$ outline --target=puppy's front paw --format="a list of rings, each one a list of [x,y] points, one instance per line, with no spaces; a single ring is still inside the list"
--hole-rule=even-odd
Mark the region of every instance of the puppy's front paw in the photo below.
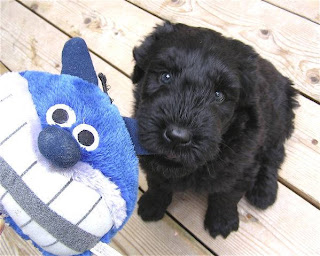
[[[270,206],[275,202],[277,195],[278,184],[276,179],[272,180],[273,179],[266,180],[262,180],[262,179],[258,181],[257,181],[252,190],[246,193],[246,197],[251,204],[261,209],[265,209]]]
[[[215,238],[217,235],[221,235],[225,238],[233,231],[237,231],[239,226],[239,221],[238,212],[235,210],[234,212],[230,212],[226,213],[215,210],[209,210],[209,208],[206,214],[206,215],[204,224],[206,229],[208,230],[211,236]]]
[[[171,196],[160,196],[155,193],[152,193],[147,191],[147,192],[142,195],[138,202],[139,207],[138,209],[138,213],[144,221],[156,221],[162,219],[164,215],[168,205],[170,204],[171,200]]]

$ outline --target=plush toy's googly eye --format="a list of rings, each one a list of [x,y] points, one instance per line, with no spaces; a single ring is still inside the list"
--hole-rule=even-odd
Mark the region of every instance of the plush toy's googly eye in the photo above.
[[[62,127],[71,127],[76,121],[76,117],[75,113],[72,108],[64,104],[56,104],[48,109],[46,116],[47,123],[51,125],[58,125]]]
[[[77,126],[76,126],[73,131],[73,135],[78,142],[79,142],[80,146],[84,148],[88,151],[92,151],[96,149],[98,147],[99,143],[99,135],[95,128],[90,125],[86,124],[81,124]]]

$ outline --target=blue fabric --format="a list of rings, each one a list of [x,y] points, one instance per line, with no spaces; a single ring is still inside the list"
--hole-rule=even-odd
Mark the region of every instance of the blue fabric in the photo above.
[[[137,120],[127,117],[123,117],[124,120],[127,128],[129,132],[134,145],[136,154],[139,155],[145,155],[152,154],[149,152],[140,144],[138,134],[138,127]]]
[[[129,133],[121,116],[116,106],[110,103],[109,97],[101,91],[98,87],[79,78],[68,75],[53,75],[45,72],[27,71],[22,74],[28,81],[29,89],[43,128],[48,126],[46,119],[46,113],[49,108],[56,104],[63,104],[67,105],[73,109],[76,115],[76,122],[69,128],[62,128],[71,133],[76,126],[83,123],[89,124],[95,128],[99,134],[100,138],[100,143],[96,150],[89,152],[81,148],[81,161],[88,163],[94,168],[99,170],[120,188],[122,196],[127,203],[127,217],[122,226],[118,229],[113,229],[106,234],[101,240],[108,243],[118,230],[124,225],[131,215],[136,203],[138,187],[138,162]]]
[[[98,148],[93,151],[89,152],[80,147],[81,156],[80,160],[89,164],[94,168],[100,171],[120,188],[122,196],[126,202],[127,210],[127,216],[121,227],[117,229],[113,228],[100,240],[107,243],[123,227],[131,215],[136,203],[138,188],[138,161],[135,153],[135,149],[140,154],[148,154],[139,144],[137,133],[137,125],[135,120],[122,118],[116,106],[112,104],[107,94],[104,94],[98,87],[98,81],[86,44],[82,38],[73,38],[66,43],[62,55],[62,75],[53,75],[48,73],[42,72],[29,71],[21,72],[20,75],[27,79],[30,92],[43,129],[49,126],[46,119],[46,113],[49,108],[56,104],[63,104],[67,105],[73,109],[76,115],[76,121],[70,128],[61,128],[68,132],[72,133],[73,129],[78,125],[84,123],[91,125],[97,130],[100,138],[100,142]],[[6,220],[22,238],[29,239],[14,222],[9,216]],[[34,243],[37,248],[46,256],[51,256],[53,255],[40,248]],[[90,251],[79,254],[84,256],[91,255]],[[130,134],[127,129],[126,124],[130,130]],[[136,143],[134,148],[132,140]]]
[[[61,74],[67,74],[75,76],[81,78],[86,81],[93,84],[98,85],[98,80],[88,50],[87,46],[85,42],[82,38],[76,37],[66,42],[62,54],[62,69]]]

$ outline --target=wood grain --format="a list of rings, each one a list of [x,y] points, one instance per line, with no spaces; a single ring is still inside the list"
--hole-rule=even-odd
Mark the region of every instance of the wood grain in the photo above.
[[[74,31],[81,31],[81,35],[85,38],[90,49],[91,49],[104,59],[109,61],[127,75],[131,73],[133,63],[131,55],[132,47],[142,39],[144,35],[148,34],[152,28],[159,19],[126,2],[122,2],[117,5],[114,1],[103,2],[99,1],[90,2],[82,1],[58,1],[54,2],[32,1],[22,1],[28,7],[55,24],[62,30],[72,35]],[[308,107],[297,109],[297,129],[292,139],[288,143],[287,152],[291,158],[285,163],[289,165],[288,171],[280,173],[282,181],[316,205],[320,207],[320,198],[317,183],[320,180],[319,144],[314,145],[312,142],[320,140],[318,127],[320,110],[316,103],[306,100],[303,105],[309,102]],[[225,28],[225,32],[236,33],[242,29],[246,31],[258,26],[263,20],[254,16],[254,10],[264,8],[255,2],[250,0],[249,4],[253,9],[247,14],[239,6],[239,15],[234,13],[234,7],[221,7],[221,20],[217,25],[220,29]],[[141,6],[149,9],[156,10],[158,15],[173,15],[178,18],[183,14],[190,15],[189,21],[194,25],[198,22],[197,17],[201,17],[203,9],[194,2],[164,2],[163,6],[158,6],[159,1],[144,1]],[[131,92],[132,87],[128,81],[127,90],[121,91],[117,89],[110,92],[116,94],[114,98],[118,101],[120,110],[122,111],[121,99],[124,104],[128,105],[125,95],[130,98],[130,107],[133,100]],[[98,32],[92,24],[104,24]],[[299,51],[297,54],[293,53],[292,58],[301,58]],[[122,31],[120,38],[112,31]],[[223,19],[232,22],[232,26],[228,23],[222,23]],[[9,60],[9,55],[6,59],[16,66],[16,61]],[[87,25],[84,21],[89,17],[91,21]],[[192,10],[181,11],[186,8],[192,6]],[[211,23],[200,23],[207,26],[212,27]],[[116,86],[120,83],[115,81],[110,84]],[[131,108],[127,108],[127,114],[131,114]],[[275,46],[271,44],[269,51],[273,50]],[[213,16],[211,12],[205,14],[209,17]],[[304,46],[299,45],[302,52]],[[286,44],[284,47],[293,48]],[[309,47],[309,40],[305,47]],[[298,75],[293,77],[298,80]],[[108,22],[102,22],[105,18]],[[105,24],[113,24],[111,27]],[[311,61],[307,60],[308,66]],[[298,17],[299,21],[304,19]],[[293,72],[299,74],[298,70]],[[202,4],[207,2],[202,0]],[[312,119],[312,125],[309,124]],[[298,60],[294,59],[293,63]]]
[[[3,64],[3,63],[0,62],[0,75],[1,75],[9,71]]]
[[[160,222],[143,222],[135,210],[129,221],[113,240],[117,250],[124,255],[212,255],[209,251],[205,249],[192,237],[183,229],[169,217],[166,215]]]
[[[283,163],[279,172],[279,180],[284,184],[289,187],[317,207],[320,208],[320,191],[319,187],[320,175],[320,147],[319,143],[320,139],[320,107],[318,104],[311,101],[300,95],[296,98],[301,106],[295,111],[296,116],[295,119],[295,129],[290,139],[285,143],[286,157],[284,163]]]
[[[37,256],[35,255],[41,256],[42,254],[32,245],[31,241],[28,241],[24,240],[18,235],[15,232],[12,228],[6,225],[4,230],[2,234],[0,236],[0,255],[6,256],[23,255],[32,255]]]
[[[320,17],[319,12],[320,8],[320,4],[318,0],[263,0],[276,6],[277,6],[306,18],[315,22],[320,23]]]
[[[286,11],[259,0],[247,0],[244,5],[242,1],[204,0],[199,1],[193,0],[152,0],[148,1],[138,0],[128,0],[132,3],[156,15],[156,16],[176,22],[182,22],[194,26],[201,26],[215,29],[223,34],[240,40],[254,47],[258,53],[273,63],[281,73],[287,76],[295,82],[295,86],[304,93],[318,101],[320,100],[320,30],[318,25]]]
[[[87,1],[83,0],[79,1],[45,1],[37,0],[33,1],[27,0],[20,1],[38,14],[53,23],[64,32],[72,37],[76,36],[80,36],[85,39],[91,51],[103,57],[107,62],[111,63],[124,72],[129,76],[133,69],[132,49],[142,38],[145,34],[150,32],[155,24],[161,22],[161,20],[146,13],[142,10],[124,1]]]
[[[183,193],[176,193],[173,198],[173,201],[169,207],[168,212],[200,239],[206,245],[219,255],[318,255],[320,252],[320,245],[319,241],[320,233],[320,211],[299,197],[294,193],[283,185],[279,184],[278,198],[275,204],[264,211],[256,209],[252,206],[243,198],[238,205],[238,209],[240,220],[240,227],[238,231],[234,232],[225,239],[220,236],[214,239],[204,230],[203,223],[206,210],[206,195],[189,192]],[[141,171],[140,176],[140,185],[145,191],[147,187],[144,175]]]

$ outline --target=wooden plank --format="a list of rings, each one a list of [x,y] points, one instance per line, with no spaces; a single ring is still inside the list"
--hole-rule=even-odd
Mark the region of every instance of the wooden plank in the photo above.
[[[1,75],[9,71],[3,64],[3,63],[0,62],[0,75]]]
[[[240,227],[238,231],[231,233],[226,240],[220,236],[214,239],[204,229],[203,223],[206,210],[207,199],[205,194],[193,194],[190,192],[174,194],[173,200],[167,211],[200,239],[206,245],[219,255],[316,255],[320,254],[320,245],[319,241],[320,233],[320,211],[305,201],[283,185],[279,184],[278,198],[275,204],[266,210],[259,210],[250,205],[245,199],[242,199],[238,205],[238,209],[240,220]],[[140,184],[145,191],[148,188],[145,180],[144,174],[140,172]]]
[[[69,37],[65,35],[18,3],[14,1],[8,1],[2,4],[2,10],[1,29],[6,28],[1,35],[2,48],[6,50],[1,52],[1,59],[10,69],[15,71],[26,70],[38,70],[49,71],[53,73],[59,73],[61,68],[60,62],[62,47]],[[206,255],[211,254],[204,247],[174,222],[171,218],[167,217],[162,221],[156,224],[148,224],[140,221],[135,212],[124,229],[120,231],[112,241],[111,246],[124,254],[133,255],[138,254],[144,255],[157,254],[162,251],[169,255],[183,254]],[[120,112],[124,115],[130,115],[132,107],[131,104],[132,99],[131,82],[128,78],[96,56],[91,54],[97,72],[102,72],[106,74],[111,85],[110,95],[116,105],[120,106]],[[22,255],[25,253],[18,248],[25,248],[20,244],[20,240],[15,241],[15,236],[11,234],[10,228],[6,229],[11,235],[2,235],[0,239],[0,255]],[[37,24],[38,30],[34,29],[33,24]],[[26,255],[33,255],[36,253],[31,253],[27,252]],[[11,29],[15,29],[13,34]]]
[[[2,256],[8,255],[12,256],[19,255],[32,255],[37,256],[43,255],[32,245],[31,241],[28,241],[24,240],[19,236],[18,236],[12,228],[6,225],[3,232],[0,237],[0,255],[4,255]]]
[[[37,70],[58,74],[61,70],[61,54],[64,43],[70,38],[60,32],[19,4],[13,1],[7,1],[2,4],[1,35],[1,42],[2,48],[1,55],[1,59],[12,71]],[[133,102],[132,87],[130,80],[105,62],[95,55],[91,54],[92,59],[97,73],[102,72],[107,76],[108,82],[111,86],[109,93],[115,104],[118,105],[118,100],[124,98],[122,107],[120,109],[120,113],[125,116],[130,116]],[[33,29],[34,24],[41,23],[41,31]],[[15,15],[16,11],[15,7],[22,15]],[[20,31],[18,33],[11,31]]]
[[[320,17],[319,13],[320,5],[318,0],[267,0],[263,0],[277,6],[306,18],[315,22],[318,23],[320,22]]]
[[[128,75],[131,73],[133,63],[131,55],[132,47],[147,34],[151,31],[152,27],[161,21],[129,3],[109,1],[104,2],[100,1],[79,1],[75,2],[67,1],[44,2],[40,1],[23,1],[23,3],[69,34],[74,34],[74,31],[81,31],[81,35],[85,38],[90,48],[104,58],[116,66]],[[311,142],[320,140],[319,133],[316,125],[319,121],[319,107],[314,103],[310,103],[310,108],[304,108],[298,109],[297,120],[297,130],[294,135],[294,139],[288,143],[288,155],[293,154],[292,161],[288,162],[291,172],[281,172],[281,180],[318,206],[320,206],[319,190],[316,183],[319,177],[320,164],[318,160],[319,156],[319,144],[315,145]],[[234,13],[235,9],[227,2],[222,5],[227,5],[230,10],[222,7],[220,18],[213,16],[217,11],[208,8],[209,13],[203,14],[203,9],[195,2],[166,2],[159,6],[160,1],[140,1],[134,1],[143,7],[169,18],[181,17],[181,21],[187,21],[193,25],[197,24],[212,27],[215,20],[219,20],[216,28],[221,32],[223,28],[227,34],[245,35],[250,32],[253,28],[258,29],[262,22],[267,22],[266,18],[262,19],[257,18],[253,11],[266,8],[253,0],[249,2],[251,12],[246,13],[243,7],[239,7],[239,16]],[[312,65],[312,61],[317,62],[315,56],[319,55],[316,51],[317,45],[310,46],[310,42],[306,42],[306,46],[299,45],[301,51],[290,53],[290,60],[293,64],[301,57],[308,58],[303,61],[307,66]],[[293,79],[299,79],[300,68],[293,67]],[[313,49],[316,53],[307,55],[303,51],[305,47]],[[270,51],[275,52],[276,43],[269,40]],[[278,27],[272,22],[274,29],[282,31],[287,27]],[[96,31],[94,24],[99,23],[103,29]],[[292,39],[294,44],[303,34]],[[122,31],[121,35],[115,35],[113,31]],[[92,21],[86,25],[84,21],[88,18]],[[207,22],[201,21],[196,17],[203,17]],[[278,58],[278,53],[272,53],[274,58]],[[183,18],[183,11],[190,16]],[[300,141],[304,141],[304,145],[300,145]],[[307,162],[308,168],[303,167]],[[292,48],[285,44],[284,47]],[[114,24],[111,26],[102,24]],[[244,35],[241,39],[247,39]],[[128,84],[128,90],[132,87]],[[255,42],[252,37],[251,43]],[[298,17],[299,21],[304,19]],[[120,100],[125,98],[119,96]],[[306,114],[302,111],[306,109]],[[212,17],[212,23],[209,22]],[[131,96],[130,103],[133,100]],[[312,119],[312,125],[309,124]]]
[[[286,157],[279,173],[279,180],[284,184],[289,187],[310,202],[319,208],[320,208],[320,191],[319,187],[320,175],[320,144],[319,146],[320,138],[320,105],[313,102],[300,95],[297,99],[298,99],[300,106],[295,112],[296,113],[295,124],[296,129],[294,131],[291,138],[287,141],[285,146],[286,152]]]
[[[135,209],[135,211],[129,221],[117,235],[113,241],[117,250],[124,255],[211,255],[211,253],[203,247],[196,241],[189,234],[170,218],[166,215],[160,222],[143,222]]]
[[[146,33],[150,32],[155,24],[162,20],[147,14],[142,10],[123,1],[64,1],[60,0],[56,1],[26,0],[22,0],[21,2],[40,15],[54,24],[70,36],[80,36],[85,39],[90,49],[97,54],[123,71],[129,76],[133,69],[132,49]]]
[[[215,29],[223,34],[240,40],[252,46],[264,57],[272,62],[277,68],[280,71],[294,81],[297,88],[314,99],[320,102],[320,30],[317,24],[297,16],[284,10],[280,9],[260,0],[247,0],[245,4],[241,1],[206,0],[198,1],[194,0],[184,1],[151,0],[153,1],[133,0],[127,0],[134,4],[160,17],[176,22],[180,22],[195,26],[201,26]]]

